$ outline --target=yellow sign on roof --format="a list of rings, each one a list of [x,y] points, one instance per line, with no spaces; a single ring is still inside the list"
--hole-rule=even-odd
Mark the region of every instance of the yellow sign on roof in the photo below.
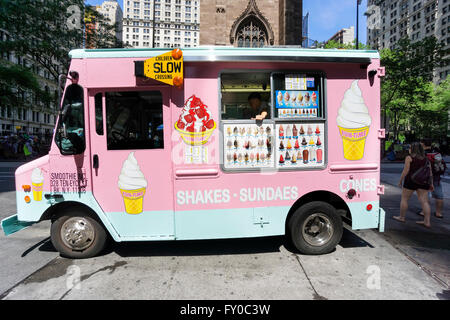
[[[183,83],[183,57],[181,49],[174,49],[174,50],[146,60],[144,62],[144,75],[149,78],[174,86],[181,86]]]

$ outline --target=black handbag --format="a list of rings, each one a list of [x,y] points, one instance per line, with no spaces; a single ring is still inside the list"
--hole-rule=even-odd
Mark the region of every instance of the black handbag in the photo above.
[[[416,184],[421,185],[431,185],[432,180],[430,163],[428,159],[426,159],[426,162],[424,166],[420,168],[415,172],[411,175],[411,181]]]

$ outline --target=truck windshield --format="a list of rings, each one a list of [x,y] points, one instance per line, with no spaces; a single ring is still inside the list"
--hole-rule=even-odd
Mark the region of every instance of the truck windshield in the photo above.
[[[62,154],[67,155],[79,154],[85,151],[84,115],[83,88],[77,84],[67,86],[62,105],[62,108],[58,123],[57,131],[55,137],[55,141]]]

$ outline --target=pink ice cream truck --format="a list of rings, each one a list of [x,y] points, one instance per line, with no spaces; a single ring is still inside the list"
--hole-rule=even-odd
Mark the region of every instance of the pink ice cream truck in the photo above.
[[[385,135],[380,126],[380,79],[384,74],[377,51],[323,50],[318,49],[202,47],[179,50],[144,49],[72,50],[71,61],[50,154],[19,167],[16,172],[17,213],[1,222],[6,235],[44,220],[51,220],[51,239],[54,246],[64,257],[85,258],[97,255],[111,237],[115,242],[134,241],[236,238],[287,235],[300,252],[307,254],[323,254],[332,251],[341,240],[344,222],[353,229],[384,228],[384,212],[379,203],[379,196],[385,191],[380,182],[380,141]]]

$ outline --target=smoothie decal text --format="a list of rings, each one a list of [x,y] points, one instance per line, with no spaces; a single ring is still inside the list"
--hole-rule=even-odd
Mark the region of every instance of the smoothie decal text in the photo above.
[[[86,174],[81,172],[51,172],[50,175],[50,191],[54,193],[70,193],[72,192],[77,193],[81,192],[82,193],[86,193],[87,179]]]

